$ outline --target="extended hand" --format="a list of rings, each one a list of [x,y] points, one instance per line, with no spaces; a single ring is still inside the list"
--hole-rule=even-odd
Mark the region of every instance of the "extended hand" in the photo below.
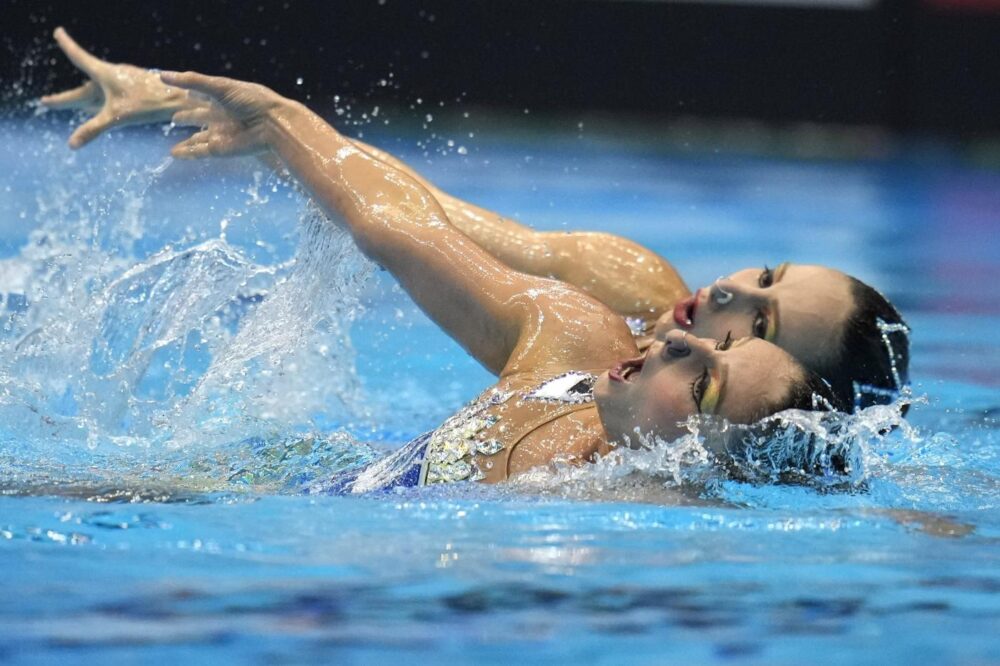
[[[157,72],[125,64],[113,64],[99,59],[82,48],[60,27],[55,30],[54,37],[61,49],[75,66],[91,79],[75,89],[41,97],[41,104],[53,109],[79,109],[95,114],[71,135],[69,142],[71,148],[80,148],[108,129],[120,126],[166,121],[176,112],[185,107],[188,96],[184,91],[169,87],[162,82]]]
[[[219,157],[254,154],[267,150],[267,136],[269,113],[289,101],[264,86],[222,77],[213,77],[193,72],[163,72],[160,77],[165,84],[188,90],[206,96],[209,103],[177,112],[173,119],[176,124],[201,126],[202,130],[174,146],[171,152],[175,157],[189,159],[213,156]]]

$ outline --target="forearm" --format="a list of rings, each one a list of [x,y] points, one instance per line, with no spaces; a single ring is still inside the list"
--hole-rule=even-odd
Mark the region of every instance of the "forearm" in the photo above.
[[[554,254],[548,245],[547,236],[504,216],[453,196],[435,186],[401,160],[387,152],[356,139],[352,139],[353,144],[373,157],[406,173],[433,194],[447,215],[450,222],[488,252],[511,268],[528,274],[545,277],[556,277],[553,264]]]
[[[660,315],[672,308],[677,301],[689,295],[689,291],[678,273],[670,263],[652,251],[623,237],[601,232],[550,232],[544,234],[546,244],[552,254],[551,264],[553,276],[580,288],[623,316],[643,321],[648,328]]]
[[[507,362],[520,334],[515,310],[510,303],[513,294],[520,291],[517,276],[448,223],[443,211],[432,194],[408,175],[363,152],[301,104],[283,104],[269,115],[268,145],[317,202],[343,222],[362,251],[390,271],[424,311],[490,369],[498,373]]]
[[[539,232],[494,212],[454,197],[439,189],[393,155],[355,139],[351,142],[367,154],[408,174],[434,195],[446,213],[450,222],[492,255],[512,268],[532,275],[555,278],[576,286],[624,316],[653,322],[680,299],[689,295],[689,291],[672,265],[657,254],[629,240],[612,234],[588,232]]]

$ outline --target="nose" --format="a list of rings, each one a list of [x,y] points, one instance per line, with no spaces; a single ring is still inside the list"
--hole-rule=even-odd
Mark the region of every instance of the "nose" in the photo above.
[[[664,344],[667,355],[676,358],[684,357],[690,354],[691,349],[687,342],[688,332],[677,329],[672,329],[665,336]]]
[[[672,329],[665,335],[663,353],[670,357],[680,358],[692,355],[699,357],[711,355],[715,348],[715,341],[707,338],[700,338],[682,330]]]
[[[724,286],[719,283],[725,278],[721,276],[717,278],[713,284],[713,288],[712,299],[719,305],[724,305],[730,303],[735,294],[731,291],[727,291]]]
[[[741,283],[725,277],[718,277],[709,290],[709,299],[715,307],[726,306],[738,302],[753,298],[755,295],[754,291]]]

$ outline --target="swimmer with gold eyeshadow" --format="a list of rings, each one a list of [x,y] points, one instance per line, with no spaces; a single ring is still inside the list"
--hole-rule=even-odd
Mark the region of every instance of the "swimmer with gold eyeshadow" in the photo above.
[[[650,250],[617,235],[599,232],[541,232],[441,191],[394,156],[352,138],[354,147],[410,176],[432,194],[452,224],[509,267],[528,274],[559,279],[595,297],[627,320],[643,350],[661,333],[675,327],[698,336],[720,339],[731,333],[736,338],[751,336],[775,343],[829,383],[838,397],[856,409],[894,401],[908,381],[909,330],[896,309],[877,290],[833,268],[785,262],[773,271],[767,267],[742,269],[692,293],[670,262]],[[95,114],[71,135],[70,146],[78,149],[111,127],[169,120],[175,112],[193,109],[204,103],[179,89],[165,86],[153,70],[102,61],[78,46],[61,27],[55,31],[55,39],[68,58],[91,79],[78,88],[41,98],[42,104],[55,109],[78,108]]]
[[[345,137],[309,109],[262,86],[226,78],[164,72],[156,75],[164,87],[160,99],[192,99],[172,116],[176,122],[202,128],[171,151],[181,159],[255,155],[291,174],[334,223],[343,225],[363,252],[391,272],[424,312],[498,378],[496,384],[439,427],[350,479],[338,479],[334,489],[356,492],[411,485],[470,480],[496,482],[554,460],[582,463],[624,444],[636,444],[637,434],[671,440],[685,433],[688,417],[701,413],[743,425],[783,410],[843,407],[843,403],[820,378],[775,344],[742,332],[712,338],[695,334],[699,308],[729,305],[737,300],[740,280],[719,281],[691,307],[688,327],[657,326],[641,351],[625,318],[585,291],[568,283],[515,270],[454,225],[439,198],[416,177]],[[104,63],[81,51],[70,57],[96,80],[108,75]],[[794,283],[795,267],[783,269],[780,280]]]

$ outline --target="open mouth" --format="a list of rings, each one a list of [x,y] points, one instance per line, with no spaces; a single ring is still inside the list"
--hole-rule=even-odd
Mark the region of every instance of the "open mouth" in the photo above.
[[[693,326],[698,302],[698,298],[701,290],[700,289],[687,298],[678,301],[674,308],[673,315],[675,322],[683,328],[688,329]]]
[[[645,360],[645,356],[641,356],[636,358],[622,361],[609,370],[609,378],[614,381],[619,382],[628,382],[634,377],[639,375],[643,366]]]

